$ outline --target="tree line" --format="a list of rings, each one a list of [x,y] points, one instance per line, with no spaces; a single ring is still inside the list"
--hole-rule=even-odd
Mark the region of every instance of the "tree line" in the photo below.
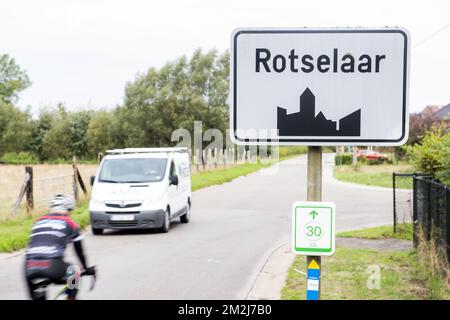
[[[199,49],[189,58],[184,56],[165,64],[161,69],[151,68],[145,72],[138,74],[134,80],[126,84],[124,99],[121,104],[111,109],[71,111],[63,103],[41,109],[37,117],[33,117],[30,109],[22,110],[16,106],[20,93],[32,85],[25,71],[8,54],[0,54],[0,161],[12,162],[53,161],[57,162],[71,160],[74,155],[81,160],[96,160],[98,153],[111,148],[134,147],[154,147],[175,145],[171,140],[171,133],[178,128],[186,128],[193,137],[194,120],[202,120],[203,131],[214,127],[224,132],[228,127],[229,61],[229,52],[219,53],[215,50],[203,52]],[[413,113],[410,117],[410,131],[408,145],[421,144],[424,137],[436,121],[432,118]],[[397,147],[395,150],[398,158],[406,156],[406,149]],[[448,121],[444,132],[448,133]]]
[[[204,52],[198,48],[190,58],[183,56],[171,62],[166,63],[162,68],[151,68],[146,72],[138,74],[134,80],[126,84],[124,102],[112,109],[71,111],[62,103],[55,106],[41,109],[37,117],[33,117],[30,109],[23,110],[16,106],[18,95],[32,84],[25,71],[17,64],[13,58],[5,54],[0,55],[0,158],[18,156],[39,161],[70,160],[74,156],[83,160],[96,159],[98,153],[111,148],[134,147],[153,147],[173,145],[171,133],[178,128],[186,128],[193,136],[194,120],[202,120],[204,130],[214,127],[223,131],[228,128],[229,52],[219,53],[215,50]]]

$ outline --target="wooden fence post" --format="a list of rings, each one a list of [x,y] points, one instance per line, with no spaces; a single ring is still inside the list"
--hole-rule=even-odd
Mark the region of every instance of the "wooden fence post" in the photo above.
[[[77,181],[80,186],[82,190],[84,195],[86,196],[87,194],[87,189],[80,173],[76,164],[74,164],[74,173],[76,176]]]
[[[33,187],[33,167],[29,166],[26,166],[25,169],[26,174],[29,176],[27,185],[25,191],[26,189],[26,203],[27,213],[28,213],[33,209],[34,209]]]
[[[72,164],[73,170],[73,190],[75,201],[78,201],[79,197],[78,192],[78,188],[77,177],[78,179],[77,173],[76,164]]]

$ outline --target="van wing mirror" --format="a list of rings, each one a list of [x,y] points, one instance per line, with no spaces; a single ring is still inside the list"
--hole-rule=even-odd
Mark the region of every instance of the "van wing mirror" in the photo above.
[[[95,180],[95,176],[91,176],[90,179],[90,183],[92,187],[93,185]]]
[[[179,181],[179,180],[177,175],[174,175],[170,177],[170,185],[178,185]]]

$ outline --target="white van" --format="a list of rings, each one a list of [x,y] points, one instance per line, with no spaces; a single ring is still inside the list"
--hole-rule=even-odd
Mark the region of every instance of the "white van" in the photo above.
[[[182,223],[188,223],[190,218],[191,200],[191,182],[189,154],[187,148],[127,148],[123,149],[108,150],[106,155],[102,160],[95,177],[91,177],[92,191],[89,208],[92,231],[95,235],[102,234],[104,229],[137,229],[158,228],[162,232],[168,232],[171,221],[179,217]]]

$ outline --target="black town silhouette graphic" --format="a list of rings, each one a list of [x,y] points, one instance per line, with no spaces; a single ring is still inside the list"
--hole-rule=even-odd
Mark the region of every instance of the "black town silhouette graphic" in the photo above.
[[[278,106],[277,109],[277,127],[279,131],[279,136],[360,136],[361,120],[361,109],[359,109],[339,120],[337,128],[337,121],[328,120],[321,111],[315,116],[315,97],[309,88],[306,88],[300,97],[300,108],[299,112],[287,114],[287,110]]]

